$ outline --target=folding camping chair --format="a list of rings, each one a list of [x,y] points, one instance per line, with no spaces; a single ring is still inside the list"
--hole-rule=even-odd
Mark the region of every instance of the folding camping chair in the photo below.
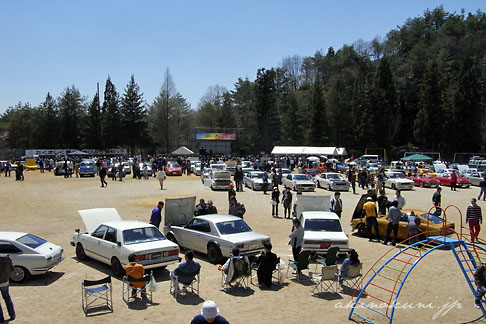
[[[325,256],[326,257],[318,256],[316,264],[316,271],[317,273],[317,268],[319,264],[326,266],[335,265],[337,261],[337,254],[339,251],[339,247],[333,246],[335,247],[330,247],[327,251],[327,252]]]
[[[150,275],[146,274],[141,278],[134,278],[130,276],[123,276],[123,299],[126,303],[130,303],[130,299],[136,299],[136,294],[140,293],[146,296],[152,305],[153,304],[152,293],[151,289],[146,289],[149,287],[151,279],[153,275],[152,271]],[[140,281],[146,284],[142,287],[135,287],[130,284],[133,283],[139,283]]]
[[[187,292],[187,288],[179,289],[179,283],[183,284],[186,287],[190,288],[191,292],[199,296],[200,274],[200,268],[196,272],[190,273],[186,273],[179,270],[178,274],[175,278],[175,280],[171,280],[170,288],[170,292],[177,300],[177,298],[181,291]]]
[[[278,257],[275,269],[272,272],[272,279],[278,281],[276,282],[280,285],[282,280],[281,278],[281,274],[282,270],[285,266],[285,263],[281,263],[281,261],[280,257]],[[251,271],[252,273],[250,277],[250,284],[254,284],[252,279],[257,278],[258,264],[254,262],[254,263],[251,264]],[[253,271],[255,271],[254,275]]]
[[[238,286],[240,286],[246,289],[249,288],[249,279],[251,276],[251,269],[249,261],[247,257],[233,257],[230,262],[228,272],[221,271],[222,273],[222,286],[224,290]],[[229,278],[230,274],[232,276]]]
[[[112,294],[112,290],[111,275],[105,278],[100,280],[84,280],[82,283],[82,308],[86,316],[89,316],[89,310],[102,310],[103,308],[108,309],[109,312],[113,312]]]
[[[299,254],[297,262],[292,260],[289,260],[289,266],[287,269],[287,275],[286,275],[288,278],[288,272],[290,268],[297,272],[296,277],[298,281],[299,279],[299,275],[301,270],[308,269],[309,262],[309,258],[311,251],[309,250],[302,250]]]
[[[321,272],[321,276],[315,276],[311,278],[316,284],[312,290],[313,294],[317,289],[317,292],[325,292],[329,291],[337,294],[337,265],[330,265],[328,266],[322,266]]]
[[[342,280],[341,284],[342,286],[346,283],[350,282],[350,285],[346,285],[350,288],[353,289],[360,288],[359,285],[362,274],[361,272],[363,264],[361,263],[358,265],[349,265],[347,275],[341,278]]]

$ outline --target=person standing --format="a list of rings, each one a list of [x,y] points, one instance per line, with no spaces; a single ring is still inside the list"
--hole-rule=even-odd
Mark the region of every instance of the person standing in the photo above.
[[[353,192],[353,194],[356,194],[355,188],[356,186],[356,175],[355,171],[353,167],[351,167],[348,171],[348,181],[350,182]]]
[[[330,202],[330,211],[335,213],[340,218],[341,218],[341,214],[342,212],[343,206],[341,198],[340,199],[341,194],[338,190],[336,193],[335,191],[334,197]]]
[[[397,208],[398,204],[398,200],[397,202],[396,200],[391,203],[391,207],[389,209],[388,218],[387,216],[388,223],[386,232],[385,237],[383,243],[385,245],[387,245],[389,235],[390,235],[393,230],[393,236],[392,245],[395,246],[396,244],[396,240],[398,235],[399,223],[401,215],[401,212],[399,208]]]
[[[14,268],[12,262],[10,258],[7,254],[0,254],[0,291],[5,302],[7,309],[8,313],[10,317],[9,321],[15,320],[16,316],[13,303],[9,293],[9,280],[12,272]],[[2,310],[0,304],[0,323],[4,323],[5,321]]]
[[[377,197],[378,210],[378,214],[382,215],[386,215],[387,213],[387,209],[389,206],[389,202],[384,189],[383,189],[381,190],[380,191],[380,196]]]
[[[477,200],[480,200],[482,195],[483,197],[483,201],[485,201],[486,199],[486,176],[484,176],[482,180],[481,180],[479,185],[480,187],[480,192],[478,197]]]
[[[366,221],[366,228],[368,229],[369,233],[369,241],[372,241],[374,237],[372,231],[372,227],[374,228],[376,237],[378,241],[380,241],[379,236],[378,226],[377,219],[377,210],[375,202],[374,202],[372,197],[367,197],[367,202],[363,204],[363,211],[365,215]]]
[[[158,175],[157,175],[159,182],[161,191],[162,189],[163,191],[163,183],[166,178],[166,175],[163,167],[162,166],[158,172]]]
[[[124,174],[123,165],[121,161],[118,166],[118,169],[119,181],[122,181],[124,176]]]
[[[219,213],[217,211],[216,205],[215,207],[212,201],[213,200],[208,200],[207,209],[207,214],[215,214]]]
[[[213,301],[205,301],[203,304],[200,315],[196,315],[192,320],[190,324],[204,324],[208,323],[217,324],[230,324],[223,316],[219,315],[219,310],[216,305]]]
[[[284,218],[288,218],[290,219],[291,217],[292,197],[292,195],[290,187],[286,187],[284,192],[283,195],[282,201],[284,209]],[[288,217],[287,217],[287,213],[288,213]]]
[[[245,206],[242,204],[237,202],[237,201],[236,197],[232,197],[230,201],[228,214],[231,215],[239,217],[243,219],[243,215],[245,214],[246,210]]]
[[[272,192],[271,196],[272,212],[272,217],[278,217],[278,205],[280,202],[279,198],[280,194],[278,187],[274,186]]]
[[[102,167],[101,167],[99,171],[99,175],[101,183],[101,187],[103,187],[107,186],[108,183],[106,182],[105,177],[106,179],[106,175],[107,173],[106,168]]]
[[[143,165],[143,174],[144,180],[148,180],[148,169],[147,162],[144,162]]]
[[[437,189],[435,193],[433,194],[432,201],[434,205],[440,207],[441,205],[441,187],[437,187]],[[442,215],[441,214],[441,209],[437,207],[434,214],[438,216]]]
[[[477,199],[473,198],[471,200],[471,204],[467,207],[466,214],[466,223],[469,224],[470,233],[471,237],[471,241],[473,244],[478,237],[480,230],[480,225],[482,222],[482,215],[480,206],[476,204],[476,200]]]
[[[293,224],[292,231],[289,235],[290,240],[289,244],[291,244],[294,261],[296,262],[298,261],[298,257],[302,248],[303,239],[304,235],[304,230],[299,219],[295,218],[294,218],[292,222]]]
[[[78,161],[77,159],[74,163],[74,172],[76,176],[77,179],[79,176],[79,168],[80,166]]]
[[[238,192],[242,192],[243,190],[243,173],[240,167],[238,166],[236,169],[234,176],[234,180],[236,184],[236,191]]]
[[[398,202],[398,206],[397,207],[402,210],[406,203],[405,199],[401,194],[401,190],[396,190],[396,192],[395,196],[393,200]]]
[[[480,263],[473,274],[475,283],[477,288],[477,294],[475,300],[475,304],[476,308],[480,308],[480,306],[481,300],[486,293],[486,263]]]
[[[159,201],[157,206],[153,209],[151,214],[150,221],[149,223],[159,228],[161,221],[161,213],[164,206],[164,202],[163,201]]]
[[[451,189],[452,191],[456,191],[457,177],[457,175],[455,171],[454,172],[454,169],[450,175],[451,183]]]
[[[268,183],[268,176],[266,172],[264,171],[262,178],[263,184],[263,190],[265,195],[266,195]]]
[[[236,197],[236,193],[234,188],[234,184],[232,183],[230,183],[228,190],[228,201],[230,201],[232,197]]]

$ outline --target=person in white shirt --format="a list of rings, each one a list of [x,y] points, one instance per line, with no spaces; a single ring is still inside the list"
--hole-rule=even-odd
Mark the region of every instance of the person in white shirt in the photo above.
[[[401,195],[401,191],[400,190],[396,190],[396,195],[395,195],[393,200],[398,202],[398,204],[397,208],[401,209],[405,206],[406,202],[404,197]]]

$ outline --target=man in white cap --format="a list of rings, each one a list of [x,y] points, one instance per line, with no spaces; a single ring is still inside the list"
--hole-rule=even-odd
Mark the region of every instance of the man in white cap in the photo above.
[[[205,301],[202,306],[201,313],[200,315],[197,315],[192,319],[191,324],[204,324],[208,323],[217,324],[230,324],[223,316],[219,315],[219,310],[216,305],[213,301]]]

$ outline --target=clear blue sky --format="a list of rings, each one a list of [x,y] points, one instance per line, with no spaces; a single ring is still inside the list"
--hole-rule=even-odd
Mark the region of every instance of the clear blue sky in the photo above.
[[[121,94],[133,73],[140,86],[147,104],[151,104],[161,89],[165,68],[169,68],[177,89],[195,109],[209,86],[220,85],[232,90],[238,77],[255,79],[257,68],[269,68],[279,66],[283,57],[294,55],[311,56],[318,50],[325,50],[332,45],[336,50],[359,39],[370,41],[376,36],[385,36],[388,31],[404,23],[406,19],[421,16],[427,8],[432,9],[443,4],[446,11],[459,13],[462,7],[466,12],[485,11],[486,3],[482,0],[427,1],[423,0],[335,1],[298,1],[293,0],[257,1],[189,0],[167,1],[85,0],[71,1],[7,0],[0,3],[0,113],[20,102],[28,102],[34,106],[44,101],[47,91],[56,97],[68,86],[75,85],[90,101],[96,90],[96,82],[100,83],[102,93],[108,74]]]

